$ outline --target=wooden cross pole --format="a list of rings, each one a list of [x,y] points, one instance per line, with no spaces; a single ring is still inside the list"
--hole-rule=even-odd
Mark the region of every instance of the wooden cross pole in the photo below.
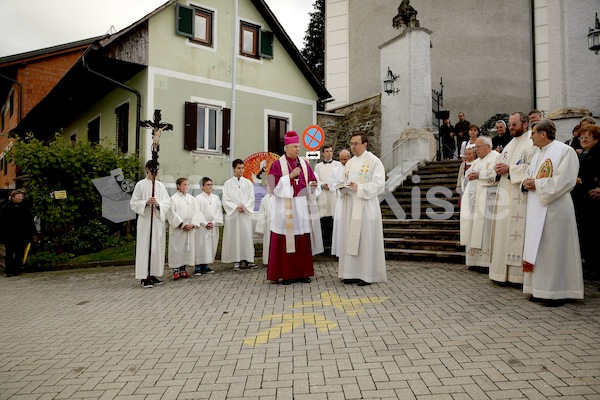
[[[169,131],[173,129],[173,125],[169,123],[161,123],[161,110],[156,109],[154,113],[154,121],[149,120],[141,121],[139,126],[153,130],[152,139],[152,146],[151,150],[152,154],[152,161],[150,170],[152,186],[152,192],[151,197],[155,197],[155,179],[158,172],[158,153],[160,148],[159,144],[162,131]],[[149,244],[147,281],[151,279],[152,239],[153,226],[154,208],[154,204],[151,205],[150,225]]]

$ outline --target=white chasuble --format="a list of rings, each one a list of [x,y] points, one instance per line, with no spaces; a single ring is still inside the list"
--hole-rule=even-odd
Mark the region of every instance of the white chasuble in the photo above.
[[[579,168],[579,162],[576,152],[569,146],[554,140],[551,144],[537,150],[529,170],[531,176],[535,178],[535,193],[540,205],[547,207],[542,229],[538,244],[533,272],[524,272],[523,292],[542,299],[582,299],[584,295],[583,276],[578,235],[573,204],[570,192],[575,185]],[[528,205],[528,212],[526,216],[526,233],[528,224],[538,224],[533,211],[530,215]],[[553,146],[559,149],[557,157],[547,154]],[[524,241],[529,244],[527,236]]]
[[[355,156],[345,164],[345,182],[358,184],[357,192],[347,189],[341,191],[343,197],[342,214],[342,239],[340,245],[340,252],[338,276],[342,279],[358,279],[368,282],[387,282],[381,211],[378,196],[385,190],[385,170],[380,160],[370,152],[366,151],[359,156]]]
[[[492,231],[492,255],[489,270],[489,279],[499,282],[523,283],[522,263],[527,195],[521,191],[521,183],[527,176],[527,170],[530,164],[532,155],[535,149],[529,131],[518,137],[514,137],[504,148],[497,162],[509,165],[509,173],[499,177],[494,215],[494,221]]]

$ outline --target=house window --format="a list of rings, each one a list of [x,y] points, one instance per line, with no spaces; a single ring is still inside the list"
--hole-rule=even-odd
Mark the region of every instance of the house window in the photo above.
[[[90,143],[99,144],[100,140],[100,117],[98,117],[88,122],[88,140]]]
[[[115,109],[116,119],[116,137],[117,149],[122,153],[128,153],[128,139],[129,117],[129,103],[124,103]]]
[[[218,152],[228,154],[229,148],[230,109],[198,103],[185,102],[185,132],[184,147],[186,150],[195,151]]]
[[[196,8],[194,16],[194,36],[192,40],[197,43],[210,47],[212,47],[213,35],[212,29],[213,23],[213,12],[204,9]]]
[[[186,6],[181,4],[177,4],[176,13],[176,33],[189,38],[191,42],[209,47],[213,47],[214,12],[203,8],[192,6]]]
[[[268,151],[277,154],[283,154],[284,150],[284,136],[288,129],[288,120],[280,117],[268,116]]]
[[[242,21],[240,27],[240,54],[244,56],[255,58],[259,58],[259,35],[260,27],[250,24],[246,22]]]

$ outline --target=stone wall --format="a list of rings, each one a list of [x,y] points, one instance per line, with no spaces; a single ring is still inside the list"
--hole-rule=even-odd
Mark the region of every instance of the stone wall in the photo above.
[[[326,112],[319,112],[317,115],[317,124],[323,128],[326,136],[326,143],[332,144],[337,157],[337,153],[342,149],[349,149],[349,143],[352,133],[359,132],[366,134],[368,138],[369,142],[368,150],[380,157],[381,153],[380,133],[381,127],[381,103],[380,94],[358,102]]]

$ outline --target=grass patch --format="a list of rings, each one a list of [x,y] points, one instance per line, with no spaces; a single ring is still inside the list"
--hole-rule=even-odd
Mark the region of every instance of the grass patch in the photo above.
[[[84,264],[92,262],[106,261],[110,261],[131,260],[135,259],[135,241],[122,246],[105,249],[99,252],[75,257],[68,260],[68,264]]]

